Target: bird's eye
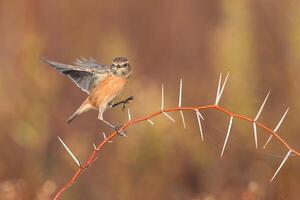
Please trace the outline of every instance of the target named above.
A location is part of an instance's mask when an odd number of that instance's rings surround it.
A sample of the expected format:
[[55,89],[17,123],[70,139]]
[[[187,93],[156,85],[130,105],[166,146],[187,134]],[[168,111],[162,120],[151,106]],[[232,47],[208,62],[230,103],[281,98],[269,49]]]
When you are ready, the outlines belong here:
[[124,67],[127,67],[129,65],[126,63],[125,62]]

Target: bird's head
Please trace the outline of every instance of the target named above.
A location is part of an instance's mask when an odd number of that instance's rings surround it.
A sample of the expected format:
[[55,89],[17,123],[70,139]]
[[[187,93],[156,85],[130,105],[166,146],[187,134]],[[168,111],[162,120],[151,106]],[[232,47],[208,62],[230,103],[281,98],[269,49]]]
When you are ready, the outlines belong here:
[[130,76],[131,72],[131,68],[129,64],[128,59],[124,57],[117,57],[113,59],[111,67],[112,71],[113,74],[119,77],[124,77],[126,78]]

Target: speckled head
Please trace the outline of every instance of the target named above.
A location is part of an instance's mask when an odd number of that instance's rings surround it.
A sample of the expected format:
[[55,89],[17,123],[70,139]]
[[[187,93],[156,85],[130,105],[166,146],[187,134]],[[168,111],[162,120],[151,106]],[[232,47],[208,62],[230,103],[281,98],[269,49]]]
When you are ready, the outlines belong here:
[[112,64],[112,73],[117,76],[126,78],[130,76],[131,72],[132,71],[130,66],[129,63],[128,59],[124,57],[117,57],[113,59]]

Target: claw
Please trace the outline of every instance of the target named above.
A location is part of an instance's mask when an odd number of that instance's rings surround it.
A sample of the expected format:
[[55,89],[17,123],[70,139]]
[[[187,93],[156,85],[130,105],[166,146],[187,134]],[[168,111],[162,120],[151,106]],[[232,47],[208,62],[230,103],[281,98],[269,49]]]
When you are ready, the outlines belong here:
[[103,119],[100,120],[102,121],[108,125],[116,131],[119,135],[127,137],[127,132],[124,130],[120,130],[122,131],[118,130],[124,126],[116,126],[107,121]]
[[123,112],[126,107],[126,105],[130,103],[130,101],[134,99],[133,95],[132,97],[131,95],[130,97],[124,100],[119,102],[109,106],[111,107],[109,108],[112,108],[120,104],[124,104],[123,105],[122,111],[123,109]]
[[126,105],[130,103],[130,101],[134,99],[133,96],[130,96],[130,97],[124,100],[123,102],[123,106],[122,110],[124,111],[126,107]]
[[119,129],[123,126],[118,126],[114,128],[119,135],[122,136],[127,137],[127,133],[126,130],[119,131],[121,130]]

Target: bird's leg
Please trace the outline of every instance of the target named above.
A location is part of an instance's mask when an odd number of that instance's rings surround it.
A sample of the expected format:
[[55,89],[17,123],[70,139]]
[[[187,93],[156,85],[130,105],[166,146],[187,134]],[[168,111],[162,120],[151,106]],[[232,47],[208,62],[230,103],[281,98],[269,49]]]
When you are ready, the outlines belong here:
[[120,131],[122,132],[119,131],[120,127],[115,126],[107,121],[103,119],[103,114],[105,110],[104,107],[100,107],[99,110],[98,119],[102,121],[111,127],[118,132],[118,134],[122,135],[123,136],[127,136],[127,134],[125,130]]
[[119,131],[120,127],[114,125],[107,121],[103,119],[99,119],[111,127],[115,130],[118,131],[116,132],[122,136],[126,136],[125,137],[127,136],[127,132],[125,130]]
[[135,97],[131,96],[126,99],[121,101],[114,104],[111,104],[109,105],[111,109],[112,108],[118,105],[123,104],[123,112],[127,104],[129,104],[130,101],[134,99],[134,98]]

